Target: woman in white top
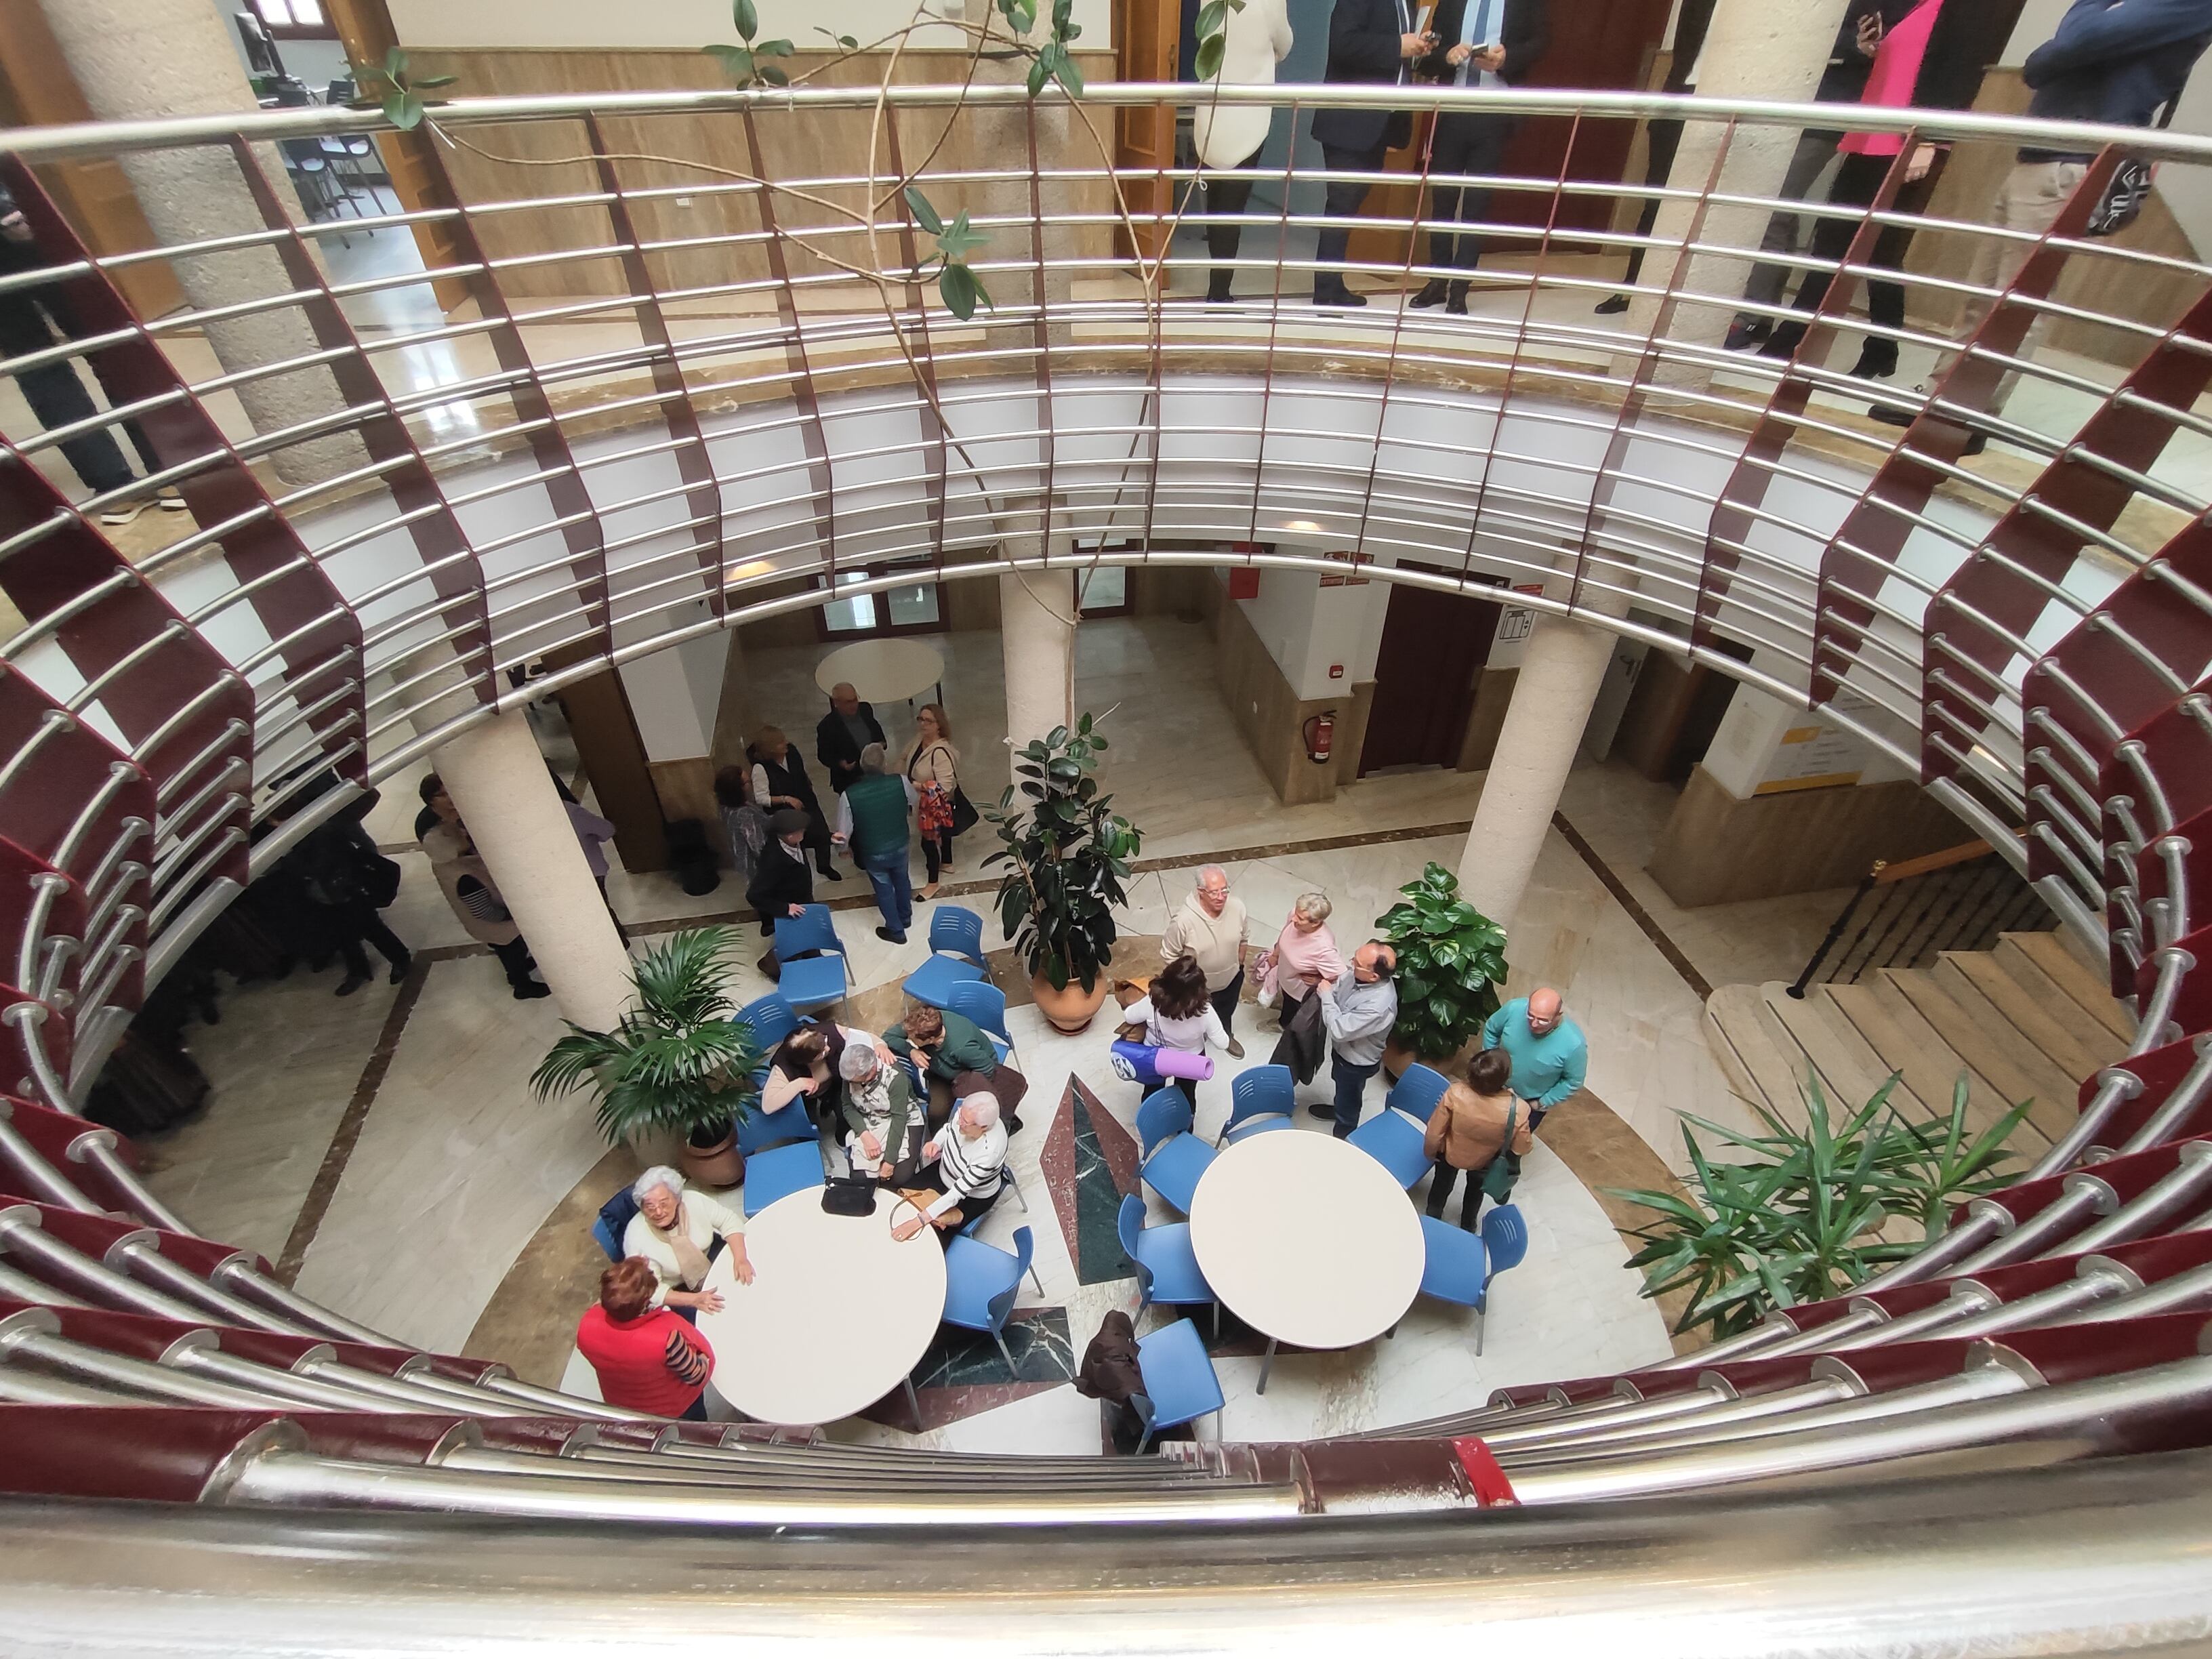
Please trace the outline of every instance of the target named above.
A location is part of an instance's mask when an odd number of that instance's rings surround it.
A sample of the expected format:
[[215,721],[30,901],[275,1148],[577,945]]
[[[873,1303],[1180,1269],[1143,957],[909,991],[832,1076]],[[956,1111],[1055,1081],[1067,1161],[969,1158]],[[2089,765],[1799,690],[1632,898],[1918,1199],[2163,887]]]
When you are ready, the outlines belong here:
[[633,1183],[632,1193],[640,1207],[624,1231],[624,1255],[641,1257],[651,1265],[658,1283],[651,1302],[692,1317],[692,1310],[720,1311],[725,1304],[720,1292],[702,1288],[716,1239],[721,1240],[732,1255],[734,1277],[740,1285],[752,1283],[756,1273],[747,1256],[741,1216],[706,1193],[686,1190],[681,1174],[670,1166],[657,1166],[647,1170]]
[[950,741],[949,722],[940,704],[924,704],[917,714],[915,736],[905,755],[903,765],[909,794],[916,807],[916,820],[926,861],[927,881],[920,896],[925,899],[934,898],[941,875],[953,873],[954,800],[958,787],[958,756]]
[[[1221,68],[1208,85],[1264,85],[1274,82],[1277,65],[1291,51],[1294,38],[1284,0],[1246,0],[1242,10],[1231,9],[1224,25],[1224,50]],[[1273,109],[1257,106],[1216,106],[1208,99],[1199,103],[1193,115],[1194,140],[1200,162],[1207,168],[1248,170],[1255,165],[1268,135]],[[1211,275],[1208,303],[1230,302],[1232,272],[1224,262],[1236,258],[1242,234],[1237,216],[1243,215],[1255,181],[1249,178],[1201,177],[1206,212],[1214,222],[1206,228],[1209,254],[1216,263]]]
[[[1122,1024],[1143,1026],[1151,1046],[1201,1054],[1209,1044],[1226,1050],[1230,1038],[1208,997],[1205,975],[1194,957],[1186,953],[1166,964],[1153,980],[1147,995],[1122,1011]],[[1172,1080],[1196,1108],[1196,1080],[1179,1078]]]

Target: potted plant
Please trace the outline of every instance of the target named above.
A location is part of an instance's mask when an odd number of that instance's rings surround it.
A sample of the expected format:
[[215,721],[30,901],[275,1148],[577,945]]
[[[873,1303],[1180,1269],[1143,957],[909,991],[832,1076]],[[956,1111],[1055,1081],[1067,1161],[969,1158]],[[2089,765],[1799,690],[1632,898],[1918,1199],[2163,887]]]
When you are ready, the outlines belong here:
[[1432,1064],[1448,1060],[1475,1038],[1499,1003],[1498,987],[1507,976],[1504,931],[1460,896],[1456,876],[1432,860],[1415,880],[1400,888],[1403,899],[1376,921],[1377,927],[1395,952],[1400,1014],[1384,1056],[1384,1068],[1394,1079],[1413,1060]]
[[739,944],[733,928],[716,927],[679,932],[635,960],[632,972],[637,999],[611,1032],[593,1031],[571,1023],[530,1079],[540,1100],[587,1084],[599,1091],[598,1126],[611,1144],[675,1130],[686,1137],[680,1160],[686,1176],[718,1188],[737,1185],[745,1166],[733,1143],[736,1127],[750,1112],[757,1095],[752,1076],[763,1056],[748,1024],[738,1018],[726,988]]
[[1008,866],[997,896],[1002,929],[1031,975],[1031,992],[1041,1012],[1058,1030],[1071,1033],[1084,1030],[1105,998],[1116,927],[1114,916],[1140,842],[1140,832],[1110,809],[1110,798],[1098,791],[1096,755],[1109,746],[1091,714],[1084,714],[1073,731],[1062,726],[1015,751],[1016,781],[987,814],[1003,845],[984,860]]

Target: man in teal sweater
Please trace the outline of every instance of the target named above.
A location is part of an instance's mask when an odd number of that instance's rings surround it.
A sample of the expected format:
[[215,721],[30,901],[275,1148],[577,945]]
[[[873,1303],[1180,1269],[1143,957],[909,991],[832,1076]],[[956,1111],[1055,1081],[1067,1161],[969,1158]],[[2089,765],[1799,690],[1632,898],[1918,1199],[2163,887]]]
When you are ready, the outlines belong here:
[[1501,1006],[1485,1024],[1483,1048],[1503,1048],[1513,1063],[1510,1086],[1515,1095],[1530,1103],[1529,1128],[1539,1129],[1546,1112],[1583,1087],[1587,1067],[1586,1042],[1579,1028],[1565,1016],[1559,992],[1546,986]]

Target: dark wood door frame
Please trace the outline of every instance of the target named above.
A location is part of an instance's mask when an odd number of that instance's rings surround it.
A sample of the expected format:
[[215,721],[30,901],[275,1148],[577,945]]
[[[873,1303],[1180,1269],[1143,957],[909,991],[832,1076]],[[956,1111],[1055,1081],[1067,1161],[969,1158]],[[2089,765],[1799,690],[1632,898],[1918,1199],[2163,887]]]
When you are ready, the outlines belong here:
[[[1474,707],[1476,676],[1488,659],[1503,600],[1487,600],[1472,592],[1461,596],[1487,612],[1488,629],[1475,628],[1473,645],[1463,658],[1454,658],[1452,666],[1456,680],[1446,718],[1447,738],[1435,746],[1443,757],[1423,763],[1455,765]],[[1383,712],[1383,685],[1387,665],[1378,660],[1376,684],[1357,775],[1366,775],[1377,734],[1385,724],[1376,716]],[[1386,647],[1389,631],[1389,611],[1401,599],[1450,602],[1450,598],[1429,589],[1394,588],[1383,625]],[[1413,560],[1399,560],[1396,568],[1456,577],[1462,572]],[[1504,577],[1468,576],[1468,582],[1504,592],[1506,586]],[[1382,764],[1393,765],[1409,763],[1394,759]]]

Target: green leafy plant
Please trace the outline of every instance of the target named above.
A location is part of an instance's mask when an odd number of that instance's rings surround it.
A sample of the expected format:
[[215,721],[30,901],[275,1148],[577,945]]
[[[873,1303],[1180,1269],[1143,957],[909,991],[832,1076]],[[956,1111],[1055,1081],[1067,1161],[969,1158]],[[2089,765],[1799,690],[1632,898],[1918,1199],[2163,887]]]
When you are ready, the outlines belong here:
[[1225,51],[1225,29],[1228,15],[1243,10],[1246,0],[1207,0],[1200,9],[1196,22],[1198,45],[1194,59],[1195,78],[1201,82],[1211,81],[1219,73]]
[[398,129],[409,131],[422,124],[428,107],[421,94],[453,84],[457,77],[449,75],[417,79],[410,76],[407,52],[396,46],[389,50],[381,65],[354,65],[354,79],[360,95],[348,106],[359,108],[379,107]]
[[1456,877],[1439,863],[1429,862],[1419,877],[1398,890],[1404,899],[1376,919],[1376,927],[1396,953],[1399,1014],[1394,1038],[1424,1061],[1449,1057],[1472,1039],[1500,1004],[1497,988],[1506,979],[1505,933],[1460,896]]
[[[967,262],[971,254],[986,245],[988,238],[970,227],[967,212],[963,209],[947,224],[919,187],[908,185],[904,191],[905,199],[919,228],[936,240],[938,260],[936,270],[940,295],[954,315],[964,321],[971,319],[977,303],[996,309],[985,287]],[[930,268],[927,263],[915,275],[926,278]]]
[[1111,798],[1099,792],[1096,755],[1109,745],[1087,712],[1072,730],[1062,726],[1014,751],[1016,781],[984,815],[996,828],[1002,846],[984,861],[1008,865],[997,896],[1002,927],[1033,975],[1042,975],[1058,991],[1074,981],[1091,992],[1109,962],[1117,935],[1113,908],[1125,901],[1125,886],[1142,834],[1111,809]]
[[[1748,1134],[1688,1114],[1682,1115],[1694,1190],[1690,1196],[1643,1188],[1614,1193],[1653,1212],[1654,1218],[1630,1231],[1646,1243],[1626,1264],[1643,1272],[1647,1298],[1686,1289],[1690,1295],[1676,1333],[1707,1327],[1715,1340],[1754,1328],[1775,1310],[1833,1297],[1881,1267],[1913,1255],[1940,1231],[1954,1204],[2001,1184],[1994,1171],[2010,1157],[2002,1146],[2027,1113],[2028,1102],[2013,1107],[1977,1138],[1966,1123],[1967,1082],[1960,1079],[1948,1116],[1919,1124],[1905,1121],[1890,1103],[1896,1075],[1838,1125],[1816,1076],[1808,1075],[1807,1124],[1800,1130],[1756,1107],[1768,1133]],[[1878,1237],[1895,1216],[1917,1222],[1922,1239],[1901,1241]],[[1692,1127],[1740,1155],[1730,1162],[1715,1162]]]
[[[733,86],[742,88],[763,85],[782,86],[788,84],[787,71],[763,59],[790,58],[794,47],[787,38],[756,42],[759,22],[754,0],[733,0],[732,16],[742,45],[711,44],[701,50],[720,61]],[[836,37],[842,46],[850,37]]]
[[611,1032],[595,1031],[571,1024],[532,1075],[531,1084],[541,1101],[587,1085],[599,1091],[598,1127],[610,1143],[655,1132],[682,1131],[698,1146],[714,1146],[750,1112],[756,1094],[751,1078],[763,1056],[748,1024],[737,1018],[726,988],[739,945],[733,928],[715,927],[680,932],[641,957],[632,968],[637,1000]]

